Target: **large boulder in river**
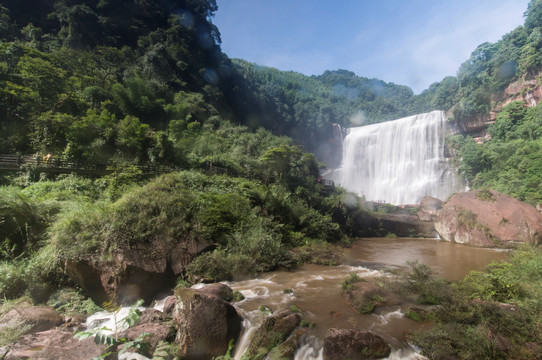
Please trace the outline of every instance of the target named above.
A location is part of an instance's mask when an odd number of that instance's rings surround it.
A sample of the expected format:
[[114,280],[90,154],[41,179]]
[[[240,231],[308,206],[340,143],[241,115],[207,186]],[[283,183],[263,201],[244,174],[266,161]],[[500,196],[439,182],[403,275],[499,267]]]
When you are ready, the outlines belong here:
[[131,304],[140,299],[144,299],[148,304],[158,295],[167,291],[174,287],[176,278],[197,255],[209,248],[212,244],[202,239],[189,239],[185,241],[171,242],[164,239],[155,239],[147,243],[141,243],[129,245],[119,245],[107,261],[96,259],[81,259],[76,262],[68,262],[67,267],[67,273],[77,284],[87,291],[90,297],[99,304],[112,299],[121,304]]
[[242,319],[233,306],[217,296],[205,294],[195,289],[182,288],[175,291],[176,305],[173,314],[177,327],[176,341],[179,345],[179,355],[185,360],[205,360],[217,356],[223,355],[227,352],[230,339],[236,341],[239,336],[241,329]]
[[234,296],[233,295],[233,290],[228,286],[222,283],[213,283],[205,286],[199,289],[198,290],[202,293],[207,295],[214,296],[218,297],[225,301],[229,302],[233,300]]
[[367,331],[352,329],[341,329],[329,328],[324,340],[323,351],[323,360],[341,360],[354,359],[358,360],[371,359],[379,359],[387,357],[391,352],[390,346],[379,336]]
[[245,354],[249,358],[266,358],[267,354],[276,347],[282,344],[299,325],[301,321],[301,316],[297,313],[290,311],[283,311],[266,318],[262,325],[256,330],[251,343]]
[[481,190],[454,194],[439,212],[435,224],[435,228],[444,240],[458,243],[484,247],[512,247],[520,243],[527,243],[538,244],[542,243],[542,214],[532,206],[492,190]]

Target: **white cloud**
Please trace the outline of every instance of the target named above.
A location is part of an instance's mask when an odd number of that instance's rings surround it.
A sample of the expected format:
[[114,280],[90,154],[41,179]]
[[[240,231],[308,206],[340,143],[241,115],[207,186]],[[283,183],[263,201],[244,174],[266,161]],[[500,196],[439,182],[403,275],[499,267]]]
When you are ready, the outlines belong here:
[[[421,0],[405,3],[401,1],[365,4],[351,0],[336,6],[344,6],[339,13],[310,14],[321,18],[308,16],[294,17],[295,4],[258,7],[252,2],[241,2],[238,9],[249,10],[254,17],[241,16],[242,20],[249,19],[250,27],[239,23],[239,11],[229,13],[232,18],[223,23],[236,35],[227,43],[227,36],[223,36],[223,47],[228,54],[228,45],[234,53],[228,55],[284,70],[291,70],[310,75],[341,68],[353,71],[360,76],[377,78],[394,83],[408,85],[418,92],[449,75],[455,75],[461,63],[467,60],[473,50],[480,44],[487,41],[494,42],[523,22],[522,16],[529,0],[459,0],[440,2]],[[346,18],[345,8],[354,16]],[[261,11],[265,8],[267,13]]]
[[[373,53],[369,61],[361,61],[353,67],[360,67],[375,66],[376,75],[393,82],[410,85],[417,93],[426,88],[432,83],[441,80],[446,76],[455,75],[461,63],[467,60],[471,53],[477,46],[486,41],[495,42],[523,22],[522,14],[525,7],[520,6],[516,3],[496,4],[489,5],[481,3],[477,7],[469,6],[469,12],[459,8],[455,13],[440,10],[419,29],[411,29],[407,32],[397,31],[398,37],[391,37],[381,48],[380,53]],[[386,68],[378,67],[378,63],[386,64]]]

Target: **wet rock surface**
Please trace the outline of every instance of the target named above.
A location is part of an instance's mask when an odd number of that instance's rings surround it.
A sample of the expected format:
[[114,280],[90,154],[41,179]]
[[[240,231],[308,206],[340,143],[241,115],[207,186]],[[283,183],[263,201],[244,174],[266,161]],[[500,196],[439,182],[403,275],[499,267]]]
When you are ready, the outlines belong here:
[[80,341],[74,338],[72,332],[63,330],[48,330],[45,331],[27,335],[11,346],[3,359],[8,360],[33,359],[40,360],[87,360],[100,355],[105,349],[105,345],[98,345],[90,338]]
[[513,198],[492,190],[481,190],[454,194],[439,212],[435,224],[436,229],[444,240],[464,244],[483,247],[513,247],[522,243],[530,243],[538,245],[542,243],[542,214],[530,205],[519,201]]
[[49,306],[34,306],[28,303],[23,302],[7,313],[0,318],[0,331],[4,331],[3,328],[12,327],[23,324],[27,326],[27,330],[26,333],[34,333],[51,329],[62,324],[63,320],[54,308]]
[[149,333],[150,335],[146,337],[146,340],[149,344],[152,351],[156,349],[158,345],[161,341],[169,342],[175,340],[175,329],[173,323],[167,318],[163,312],[153,309],[144,310],[141,317],[134,327],[128,329],[121,333],[121,337],[131,340],[138,338],[141,334]]
[[177,331],[176,339],[181,357],[188,360],[210,359],[214,356],[224,355],[227,351],[230,340],[237,340],[241,330],[242,318],[231,304],[216,296],[207,294],[193,289],[186,288],[175,290],[176,304],[173,315]]
[[354,360],[375,359],[379,359],[387,357],[391,352],[391,348],[381,337],[366,331],[351,329],[339,329],[331,328],[328,331],[324,340],[323,355],[323,360],[345,360],[350,359]]
[[362,279],[358,282],[351,284],[351,288],[346,290],[342,290],[341,293],[342,298],[347,302],[349,306],[359,313],[365,314],[366,313],[372,313],[375,308],[381,306],[390,306],[399,304],[398,297],[388,290],[376,283]]
[[228,286],[224,284],[220,283],[212,283],[214,284],[209,284],[197,290],[201,293],[212,296],[215,296],[225,301],[233,301],[233,290]]
[[[252,341],[246,353],[247,357],[256,356],[259,358],[265,358],[268,353],[276,347],[282,344],[292,333],[299,325],[301,321],[301,316],[297,313],[290,311],[282,311],[265,319],[264,323],[257,329]],[[281,349],[276,349],[276,354],[283,352],[288,353],[288,345],[284,344],[285,346]]]

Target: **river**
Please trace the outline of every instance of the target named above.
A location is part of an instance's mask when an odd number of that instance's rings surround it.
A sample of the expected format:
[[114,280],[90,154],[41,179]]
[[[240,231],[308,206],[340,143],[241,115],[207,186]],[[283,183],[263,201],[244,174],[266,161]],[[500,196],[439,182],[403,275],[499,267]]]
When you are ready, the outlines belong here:
[[[406,262],[415,261],[429,265],[439,276],[449,280],[460,280],[472,270],[480,270],[493,261],[505,260],[508,253],[498,250],[477,248],[431,239],[397,238],[372,238],[356,240],[350,248],[344,250],[344,265],[333,267],[306,264],[293,271],[277,271],[263,274],[257,279],[227,283],[230,287],[243,293],[246,299],[236,304],[245,317],[243,334],[236,347],[235,358],[240,360],[249,343],[251,334],[262,322],[259,306],[269,306],[273,312],[289,308],[294,305],[302,311],[305,319],[317,326],[309,328],[298,348],[295,359],[321,359],[323,338],[329,328],[355,328],[369,330],[383,338],[390,344],[393,350],[390,359],[423,359],[405,340],[406,333],[428,325],[404,317],[400,306],[379,307],[373,314],[363,315],[352,310],[341,297],[339,291],[341,282],[351,273],[355,273],[362,277],[372,277],[393,276],[388,270],[399,270],[406,267]],[[292,289],[293,293],[284,292],[285,289]]]

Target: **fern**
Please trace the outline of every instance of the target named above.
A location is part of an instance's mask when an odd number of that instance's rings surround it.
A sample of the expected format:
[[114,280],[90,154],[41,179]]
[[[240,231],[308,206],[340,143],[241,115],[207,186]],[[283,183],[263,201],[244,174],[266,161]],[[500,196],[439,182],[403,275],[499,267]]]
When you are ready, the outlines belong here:
[[[75,333],[74,337],[81,341],[88,338],[93,338],[95,343],[99,345],[106,345],[106,351],[109,350],[114,349],[122,344],[123,346],[118,355],[119,355],[128,351],[128,349],[134,348],[141,351],[148,351],[149,345],[145,338],[151,335],[150,333],[144,333],[138,336],[136,339],[129,341],[125,338],[118,338],[119,328],[129,328],[134,326],[139,320],[143,312],[137,308],[143,304],[143,300],[138,300],[129,310],[127,315],[122,321],[123,327],[118,323],[116,317],[121,309],[122,308],[111,301],[104,303],[103,306],[106,310],[113,313],[114,321],[114,329],[110,329],[104,326],[104,327],[82,331]],[[104,359],[115,351],[108,351],[93,359]],[[113,332],[113,335],[106,334],[105,332]]]

